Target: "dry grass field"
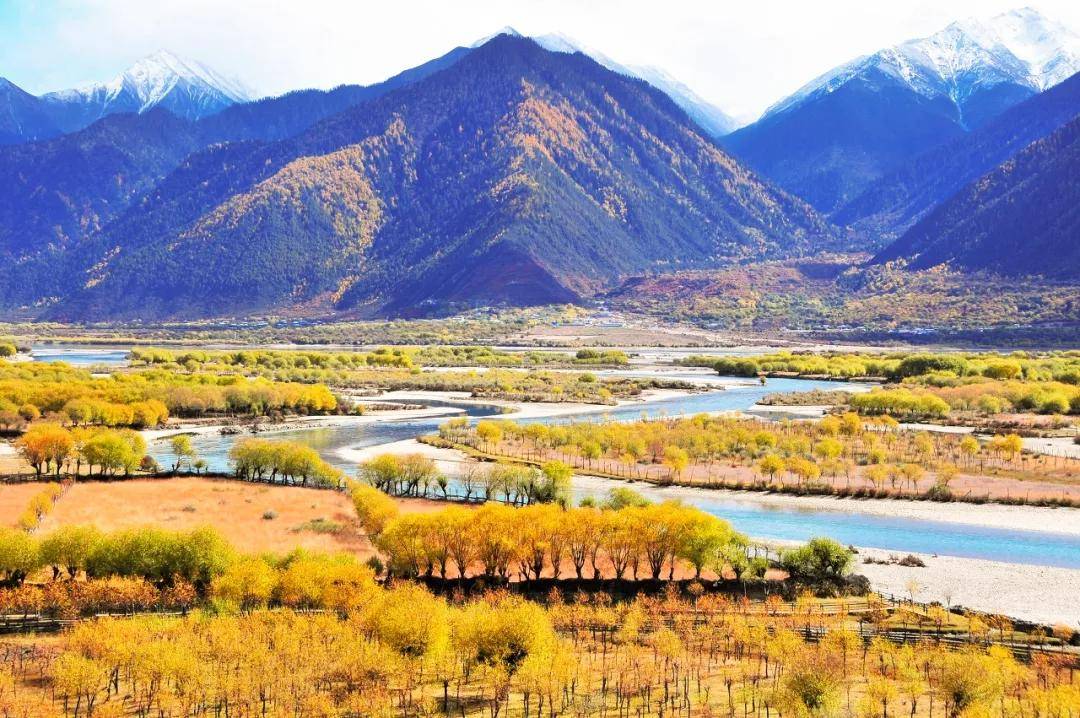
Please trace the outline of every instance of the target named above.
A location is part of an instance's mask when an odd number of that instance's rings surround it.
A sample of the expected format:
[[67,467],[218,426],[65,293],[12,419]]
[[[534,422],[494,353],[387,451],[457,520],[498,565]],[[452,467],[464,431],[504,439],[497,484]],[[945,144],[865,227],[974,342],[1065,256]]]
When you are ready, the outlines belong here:
[[[285,552],[298,547],[323,551],[346,551],[365,558],[373,553],[371,544],[357,523],[355,511],[349,498],[341,492],[283,486],[272,486],[217,479],[181,478],[161,480],[141,479],[110,482],[87,481],[74,484],[57,503],[38,529],[40,535],[64,525],[92,524],[106,531],[139,526],[152,525],[174,530],[188,530],[204,524],[215,527],[240,551],[252,553]],[[42,489],[43,483],[29,483],[0,487],[0,524],[13,526],[33,495]],[[424,511],[439,507],[436,503],[411,500],[401,503],[403,511]]]
[[0,484],[0,527],[9,528],[16,527],[19,519],[28,506],[32,497],[42,491],[45,486],[45,483],[24,483],[22,484]]

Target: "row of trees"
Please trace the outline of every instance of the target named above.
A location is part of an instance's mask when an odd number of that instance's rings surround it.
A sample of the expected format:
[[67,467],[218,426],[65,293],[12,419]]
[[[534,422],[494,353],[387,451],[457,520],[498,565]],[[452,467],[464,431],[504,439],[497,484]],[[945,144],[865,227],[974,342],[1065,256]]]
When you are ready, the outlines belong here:
[[128,429],[109,429],[93,427],[81,427],[69,428],[54,423],[42,422],[33,424],[15,442],[16,449],[38,475],[52,474],[58,477],[65,472],[79,476],[84,466],[92,477],[96,468],[99,476],[129,475],[141,467],[146,456],[146,442],[139,433]]
[[929,390],[947,402],[953,410],[966,411],[990,415],[1006,412],[1028,412],[1053,415],[1080,414],[1080,385],[1073,383],[1069,384],[1055,381],[1034,382],[1020,381],[990,381],[968,382],[932,377],[928,380]]
[[471,574],[504,581],[568,577],[602,579],[673,578],[684,569],[699,577],[704,569],[720,574],[733,568],[739,578],[762,577],[767,564],[747,558],[747,541],[727,523],[701,511],[672,502],[649,504],[642,502],[616,509],[585,507],[569,509],[548,503],[515,508],[490,502],[475,510],[453,506],[437,512],[394,515],[380,498],[361,488],[352,494],[367,531],[373,536],[392,576],[416,577],[465,578]]
[[878,377],[901,383],[904,388],[875,390],[871,395],[853,395],[851,405],[861,412],[872,414],[888,413],[895,416],[937,418],[951,411],[965,411],[991,415],[1009,411],[1049,414],[1080,414],[1080,359],[1075,352],[1054,352],[1043,354],[908,354],[874,355],[839,353],[782,353],[745,358],[690,357],[685,363],[697,366],[712,366],[722,375],[755,376],[762,374],[789,374],[845,378]]
[[169,411],[164,402],[154,399],[128,404],[122,404],[86,398],[69,400],[59,412],[67,418],[73,426],[101,425],[106,426],[129,426],[137,428],[155,427],[166,423],[169,417]]
[[54,581],[65,576],[72,579],[84,574],[87,578],[131,577],[144,579],[159,586],[167,586],[179,580],[189,583],[204,593],[214,578],[222,574],[234,559],[235,553],[227,541],[214,529],[200,528],[187,532],[176,532],[150,527],[144,527],[104,533],[92,526],[64,526],[40,538],[12,529],[0,529],[0,575],[5,583],[16,586],[41,569],[50,567]]
[[[374,586],[374,572],[351,555],[310,553],[298,550],[281,557],[240,555],[215,529],[203,527],[181,533],[153,527],[139,527],[107,533],[89,525],[64,526],[40,538],[12,529],[0,529],[0,581],[8,588],[0,591],[0,604],[17,613],[44,612],[54,615],[86,613],[105,603],[130,606],[129,610],[145,610],[156,605],[175,607],[184,596],[188,607],[198,600],[221,600],[246,610],[269,605],[308,609],[335,608],[343,611],[362,604]],[[26,582],[45,568],[51,572],[52,581],[44,585]],[[119,594],[111,599],[108,595],[110,586]]]
[[946,417],[950,410],[949,403],[929,392],[914,392],[904,389],[877,389],[870,392],[852,395],[848,400],[851,408],[863,415],[886,415],[903,419],[938,419]]
[[295,442],[275,441],[253,438],[245,438],[235,443],[228,453],[237,477],[247,481],[298,484],[305,486],[338,487],[342,481],[343,473],[329,464],[320,457],[317,451],[309,446]]
[[312,369],[348,370],[377,367],[412,368],[414,364],[412,358],[416,350],[404,348],[382,348],[369,352],[343,352],[287,350],[255,350],[247,349],[231,351],[194,350],[176,351],[166,349],[137,347],[131,350],[129,357],[133,365],[159,366],[166,365],[193,371],[225,371],[258,374],[261,370]]
[[951,377],[972,380],[984,379],[999,380],[1020,379],[1031,382],[1057,382],[1080,386],[1080,355],[1076,351],[995,353],[991,352],[961,353],[922,353],[898,352],[884,353],[784,351],[770,354],[736,358],[700,356],[689,357],[681,363],[691,366],[706,366],[716,369],[721,375],[754,376],[761,374],[788,374],[825,376],[842,378],[873,377],[897,380]]
[[557,352],[497,350],[487,346],[453,346],[438,344],[418,347],[382,347],[369,352],[351,351],[251,350],[222,351],[192,350],[178,351],[156,348],[135,348],[129,354],[133,365],[181,367],[190,371],[242,371],[246,373],[257,373],[264,370],[315,369],[345,371],[375,367],[410,369],[414,367],[530,367],[550,365],[594,365],[607,366],[628,364],[628,357],[623,351],[583,349],[573,355]]
[[[499,501],[514,505],[528,505],[538,503],[568,503],[572,469],[561,461],[549,461],[537,467],[498,463],[480,465],[468,464],[456,479],[454,498],[466,501]],[[451,483],[449,478],[441,473],[431,459],[418,454],[399,455],[383,454],[363,463],[359,468],[359,478],[388,494],[398,496],[450,498]]]
[[302,414],[324,414],[338,410],[337,400],[325,385],[281,382],[210,373],[189,373],[157,369],[129,372],[116,372],[104,377],[60,363],[31,363],[9,364],[0,362],[0,428],[16,429],[43,416],[54,423],[144,427],[158,425],[171,416]]
[[[168,407],[162,402],[154,399],[126,404],[94,399],[79,398],[68,401],[60,409],[47,414],[48,421],[76,426],[101,425],[99,426],[144,428],[158,426],[165,423],[169,417]],[[42,412],[35,404],[27,403],[18,406],[5,399],[0,399],[0,429],[7,431],[23,430],[28,424],[41,418]]]
[[53,581],[42,583],[25,582],[17,586],[0,587],[0,616],[40,616],[70,620],[102,614],[130,614],[163,611],[181,612],[190,610],[199,604],[199,597],[194,587],[182,579],[176,579],[166,586],[161,586],[141,577],[110,577],[73,581]]

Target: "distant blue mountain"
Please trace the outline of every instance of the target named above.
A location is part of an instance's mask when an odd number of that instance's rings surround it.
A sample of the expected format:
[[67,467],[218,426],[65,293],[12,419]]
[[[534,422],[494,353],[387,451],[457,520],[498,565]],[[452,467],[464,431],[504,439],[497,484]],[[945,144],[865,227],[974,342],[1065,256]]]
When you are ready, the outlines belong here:
[[0,78],[0,145],[14,144],[45,139],[59,135],[60,131],[48,109],[42,101],[4,78]]
[[[373,86],[343,86],[329,91],[306,90],[248,103],[234,104],[217,113],[197,121],[188,121],[161,107],[142,113],[111,114],[79,131],[57,137],[59,130],[41,120],[36,131],[28,132],[29,120],[23,120],[15,146],[0,147],[0,260],[32,255],[48,247],[72,247],[123,213],[194,152],[218,143],[247,140],[274,141],[297,135],[313,125],[352,106],[407,85],[450,66],[469,51],[461,47]],[[41,107],[42,101],[25,93],[13,97],[32,109]],[[46,142],[25,145],[26,140],[48,138]],[[0,103],[6,95],[0,84]]]
[[759,121],[728,136],[723,143],[733,153],[789,191],[802,197],[819,209],[830,213],[855,199],[872,182],[917,155],[978,128],[1007,109],[1080,71],[1080,37],[1030,9],[1009,12],[986,21],[960,21],[929,37],[911,41],[853,61],[822,76],[768,110]]
[[901,234],[929,213],[932,209],[971,182],[985,174],[1032,143],[1048,135],[1080,114],[1080,72],[1060,84],[1017,105],[973,131],[919,155],[873,183],[860,195],[831,216],[837,224],[852,225],[887,239]]

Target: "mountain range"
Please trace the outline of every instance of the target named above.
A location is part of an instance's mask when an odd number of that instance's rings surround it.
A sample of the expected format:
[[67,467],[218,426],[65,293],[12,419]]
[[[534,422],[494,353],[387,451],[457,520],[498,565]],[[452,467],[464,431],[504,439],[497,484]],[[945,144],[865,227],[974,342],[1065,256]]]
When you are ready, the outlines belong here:
[[438,314],[476,306],[582,302],[636,276],[838,252],[878,252],[872,261],[919,271],[934,267],[1079,281],[1075,177],[1080,176],[1074,139],[1080,108],[1080,44],[1070,32],[1029,9],[979,22],[968,21],[842,66],[771,108],[758,122],[734,132],[731,118],[658,68],[623,65],[560,34],[524,37],[510,29],[369,86],[349,85],[248,101],[245,89],[200,64],[158,52],[106,84],[38,97],[0,80],[0,194],[0,310],[65,320],[191,318],[287,311],[375,316]]
[[110,81],[49,93],[36,98],[5,79],[0,79],[0,145],[45,139],[84,128],[96,121],[115,114],[128,113],[141,114],[160,107],[181,118],[195,120],[212,115],[234,104],[250,102],[250,94],[242,85],[193,60],[182,59],[167,51],[161,51],[140,60]]
[[[160,107],[181,118],[196,120],[211,116],[230,106],[252,102],[251,93],[241,84],[196,61],[162,50],[139,60],[110,81],[34,96],[4,78],[0,78],[0,145],[40,140],[79,130],[102,118],[119,113],[144,113]],[[531,38],[544,48],[554,52],[586,54],[607,68],[624,75],[644,80],[667,94],[696,122],[712,136],[719,137],[732,132],[738,125],[733,118],[658,67],[624,65],[561,34],[551,33]],[[476,48],[499,34],[524,37],[510,27],[471,45]],[[316,89],[289,94],[320,93]]]
[[[64,246],[26,246],[4,282],[7,303],[51,303],[53,317],[185,316],[258,311],[293,303],[406,315],[420,308],[574,301],[627,274],[667,266],[800,254],[836,242],[837,233],[807,205],[763,182],[728,156],[666,95],[645,82],[609,70],[585,55],[547,51],[529,39],[500,35],[434,73],[355,105],[285,140],[218,143],[190,155],[141,199],[131,202],[100,229]],[[214,273],[191,275],[191,267],[214,266]],[[125,118],[162,121],[151,114]]]
[[447,54],[371,86],[342,86],[328,91],[308,90],[231,106],[222,111],[191,123],[159,107],[140,114],[119,114],[107,117],[84,129],[39,143],[0,147],[0,184],[6,191],[0,194],[0,258],[21,262],[44,250],[63,251],[98,231],[137,202],[195,151],[226,142],[279,140],[299,134],[316,123],[357,104],[419,80],[456,62],[470,50],[458,47]]
[[979,127],[1011,107],[1080,71],[1080,36],[1027,7],[983,20],[959,21],[928,37],[909,41],[849,62],[819,77],[769,109],[757,122],[726,137],[723,145],[755,169],[824,212],[832,212],[855,199],[868,185],[911,157],[958,138]]

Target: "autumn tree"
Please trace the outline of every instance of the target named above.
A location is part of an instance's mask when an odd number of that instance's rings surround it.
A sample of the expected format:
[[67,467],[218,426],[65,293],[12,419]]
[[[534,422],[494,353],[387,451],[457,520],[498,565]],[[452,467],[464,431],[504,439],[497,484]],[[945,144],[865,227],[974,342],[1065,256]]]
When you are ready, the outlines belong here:
[[374,486],[356,482],[351,482],[348,486],[349,494],[355,508],[361,525],[370,537],[378,537],[385,528],[387,524],[397,516],[398,512],[397,505],[393,499]]
[[40,545],[41,558],[44,563],[52,567],[54,580],[60,576],[65,571],[70,579],[75,579],[80,572],[86,570],[89,557],[95,552],[102,537],[102,532],[92,525],[77,525],[73,526],[62,526],[42,538]]
[[186,462],[190,468],[196,457],[196,452],[189,436],[185,434],[178,434],[171,439],[170,444],[174,458],[173,473],[178,472],[182,464]]

